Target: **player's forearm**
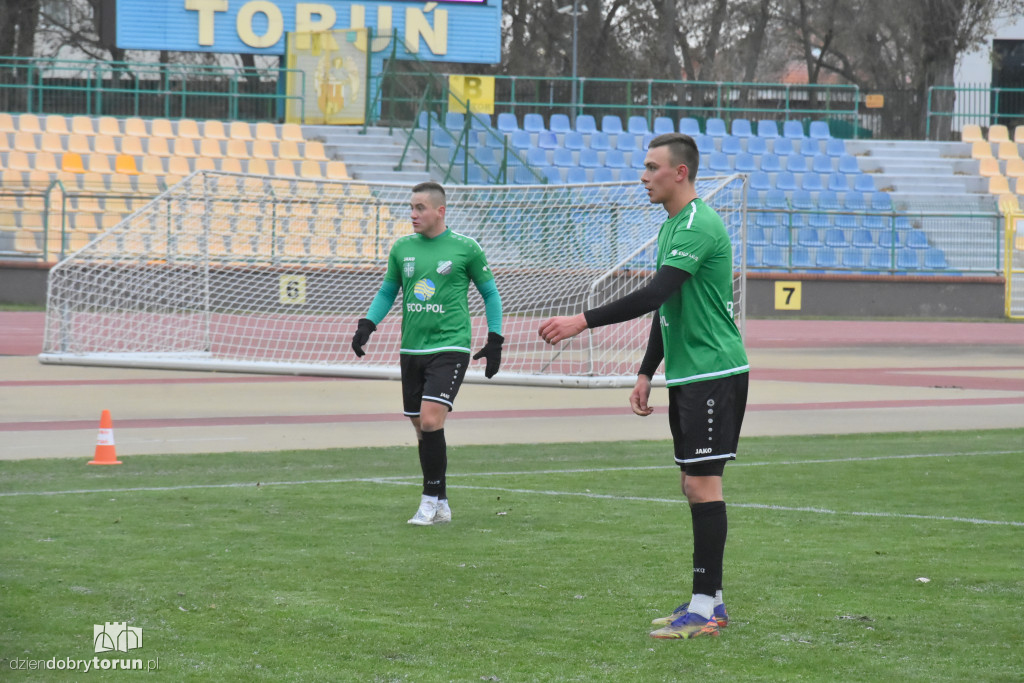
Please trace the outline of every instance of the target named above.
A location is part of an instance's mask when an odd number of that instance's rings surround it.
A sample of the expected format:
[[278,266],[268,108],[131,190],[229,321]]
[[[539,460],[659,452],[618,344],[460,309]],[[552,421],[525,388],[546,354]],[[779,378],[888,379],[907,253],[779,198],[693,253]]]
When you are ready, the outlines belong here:
[[483,299],[485,307],[485,315],[488,327],[488,331],[501,335],[503,322],[502,301],[494,280],[490,280],[483,283],[476,283],[477,288]]
[[669,266],[662,266],[646,285],[623,297],[606,305],[585,311],[587,327],[594,328],[631,320],[656,310],[678,290],[689,276],[688,272]]
[[649,378],[653,377],[664,357],[664,344],[660,326],[660,316],[656,313],[653,317],[647,348],[645,354],[638,371],[638,375],[644,375]]
[[400,289],[398,284],[389,280],[385,280],[372,301],[366,317],[376,325],[380,323],[386,316],[390,310],[395,300]]

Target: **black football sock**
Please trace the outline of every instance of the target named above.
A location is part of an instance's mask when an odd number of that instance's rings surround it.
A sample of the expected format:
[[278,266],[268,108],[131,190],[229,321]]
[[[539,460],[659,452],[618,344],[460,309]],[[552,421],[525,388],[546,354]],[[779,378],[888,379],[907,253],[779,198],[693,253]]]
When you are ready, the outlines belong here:
[[441,499],[446,498],[446,469],[447,465],[446,444],[444,429],[431,432],[422,431],[421,463],[424,479],[423,495],[436,496]]
[[691,505],[694,543],[693,556],[693,593],[714,596],[722,587],[723,560],[727,534],[727,522],[726,505],[724,501],[716,501]]

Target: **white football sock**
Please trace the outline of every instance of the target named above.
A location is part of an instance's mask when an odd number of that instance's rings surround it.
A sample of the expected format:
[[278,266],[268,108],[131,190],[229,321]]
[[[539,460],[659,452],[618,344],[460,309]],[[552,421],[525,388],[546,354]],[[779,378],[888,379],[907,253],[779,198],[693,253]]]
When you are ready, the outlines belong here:
[[693,593],[687,611],[698,614],[704,618],[710,620],[713,614],[715,597],[708,595]]
[[724,604],[722,594],[722,590],[717,590],[714,599],[714,606],[716,607]]

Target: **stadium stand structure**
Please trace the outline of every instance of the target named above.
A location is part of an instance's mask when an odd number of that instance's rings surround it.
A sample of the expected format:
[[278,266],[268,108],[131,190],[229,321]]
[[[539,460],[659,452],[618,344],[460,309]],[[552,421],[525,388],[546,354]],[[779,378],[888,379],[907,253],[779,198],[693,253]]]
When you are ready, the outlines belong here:
[[308,139],[300,125],[260,123],[128,118],[0,114],[0,255],[45,257],[50,260],[83,247],[99,233],[121,221],[148,200],[197,170],[215,170],[310,178],[349,178],[344,162],[329,159],[322,142]]

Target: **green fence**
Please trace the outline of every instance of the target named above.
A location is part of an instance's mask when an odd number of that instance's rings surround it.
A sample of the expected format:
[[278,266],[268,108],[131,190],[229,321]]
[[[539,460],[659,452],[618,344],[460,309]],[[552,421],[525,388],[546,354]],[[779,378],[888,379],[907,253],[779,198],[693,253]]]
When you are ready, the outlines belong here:
[[[237,68],[218,66],[123,62],[81,61],[37,58],[0,57],[0,112],[101,116],[215,119],[258,121],[281,119],[287,99],[303,100],[302,96],[288,96],[282,92],[289,69]],[[293,74],[304,81],[305,73],[293,70]]]
[[972,124],[987,128],[993,125],[1004,125],[1011,129],[1018,125],[1024,125],[1024,88],[996,88],[985,85],[970,86],[936,86],[929,89],[927,107],[927,124],[926,137],[930,139],[960,140],[959,132],[964,125]]

